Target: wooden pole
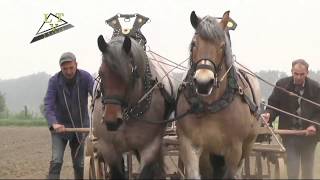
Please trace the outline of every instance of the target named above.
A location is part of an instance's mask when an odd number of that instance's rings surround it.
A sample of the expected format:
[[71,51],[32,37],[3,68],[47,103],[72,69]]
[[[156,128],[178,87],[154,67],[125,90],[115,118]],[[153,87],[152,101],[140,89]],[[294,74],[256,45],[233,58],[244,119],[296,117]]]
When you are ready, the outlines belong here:
[[[306,135],[307,131],[308,130],[297,130],[281,129],[276,129],[275,128],[274,133],[282,135]],[[267,130],[267,127],[259,127],[257,132],[259,133],[257,134],[271,134],[271,132],[268,128]]]
[[64,132],[74,132],[89,133],[90,132],[90,128],[66,128],[65,127]]
[[307,134],[307,130],[292,130],[282,129],[278,129],[274,131],[276,132],[275,133],[282,135],[305,135]]

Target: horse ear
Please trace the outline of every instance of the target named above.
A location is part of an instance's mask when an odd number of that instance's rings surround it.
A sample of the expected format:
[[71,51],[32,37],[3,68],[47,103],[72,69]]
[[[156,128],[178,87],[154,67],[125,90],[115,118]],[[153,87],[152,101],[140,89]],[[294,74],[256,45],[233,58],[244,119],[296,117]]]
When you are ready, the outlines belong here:
[[97,42],[98,40],[98,46],[101,52],[104,53],[107,51],[108,45],[104,39],[102,35],[99,36]]
[[130,53],[131,47],[131,41],[130,37],[126,36],[125,37],[122,48],[123,48],[123,49],[128,55]]
[[197,16],[195,12],[196,11],[192,11],[191,15],[190,16],[190,20],[192,25],[194,29],[197,29],[198,25],[200,21],[200,18],[198,17]]
[[229,16],[230,11],[226,11],[223,15],[222,20],[221,19],[220,24],[223,30],[226,30],[229,20],[230,19]]

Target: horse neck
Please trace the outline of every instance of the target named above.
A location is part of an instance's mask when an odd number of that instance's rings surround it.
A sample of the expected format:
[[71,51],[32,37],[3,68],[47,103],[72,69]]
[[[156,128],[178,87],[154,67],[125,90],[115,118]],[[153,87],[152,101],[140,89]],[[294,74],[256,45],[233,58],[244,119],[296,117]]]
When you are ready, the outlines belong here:
[[133,83],[133,87],[131,89],[130,88],[128,93],[129,95],[129,99],[128,103],[131,104],[136,104],[139,100],[145,93],[144,86],[144,82],[143,77],[141,78],[136,79],[134,85]]

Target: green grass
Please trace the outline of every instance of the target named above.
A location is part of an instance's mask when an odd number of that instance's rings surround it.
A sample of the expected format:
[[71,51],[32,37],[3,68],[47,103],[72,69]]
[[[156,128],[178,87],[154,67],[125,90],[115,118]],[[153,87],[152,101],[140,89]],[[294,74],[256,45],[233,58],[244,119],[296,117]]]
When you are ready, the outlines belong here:
[[276,117],[275,121],[272,123],[274,129],[278,129],[279,119],[279,117]]
[[47,123],[45,119],[0,119],[0,126],[47,126]]

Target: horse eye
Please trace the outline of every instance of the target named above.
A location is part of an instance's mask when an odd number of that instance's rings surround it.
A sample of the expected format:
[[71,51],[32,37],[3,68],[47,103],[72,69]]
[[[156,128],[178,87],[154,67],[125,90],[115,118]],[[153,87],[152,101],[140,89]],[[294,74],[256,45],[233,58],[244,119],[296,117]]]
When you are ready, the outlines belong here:
[[220,46],[220,49],[223,49],[221,50],[225,49],[226,43],[224,42],[222,42]]
[[194,42],[192,42],[191,45],[192,48],[196,47],[196,43]]

